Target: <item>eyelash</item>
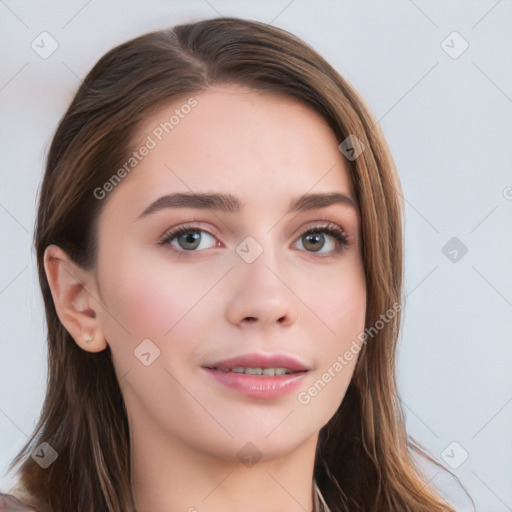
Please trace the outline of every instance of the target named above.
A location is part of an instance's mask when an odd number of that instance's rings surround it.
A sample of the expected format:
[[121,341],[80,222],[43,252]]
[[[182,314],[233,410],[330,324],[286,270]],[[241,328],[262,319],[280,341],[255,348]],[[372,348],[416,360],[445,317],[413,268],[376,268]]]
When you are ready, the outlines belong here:
[[[349,244],[350,238],[340,226],[332,223],[316,226],[305,231],[298,239],[300,239],[308,235],[321,233],[329,235],[335,239],[337,247],[332,251],[328,253],[317,253],[313,251],[302,251],[318,257],[325,257],[334,256],[343,251]],[[212,237],[217,238],[211,231],[197,226],[189,226],[185,225],[170,230],[163,235],[158,242],[158,245],[171,247],[175,254],[180,257],[185,256],[192,252],[202,252],[193,250],[180,250],[170,246],[170,242],[181,235],[189,233],[206,232]]]

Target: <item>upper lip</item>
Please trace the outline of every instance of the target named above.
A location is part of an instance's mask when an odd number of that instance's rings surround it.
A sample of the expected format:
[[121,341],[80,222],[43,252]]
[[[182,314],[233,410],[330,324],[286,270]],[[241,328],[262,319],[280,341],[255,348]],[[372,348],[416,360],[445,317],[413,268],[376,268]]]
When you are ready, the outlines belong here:
[[285,368],[295,372],[302,371],[309,371],[308,367],[295,357],[287,354],[271,353],[249,353],[222,360],[203,366],[206,368],[221,370],[230,370],[236,367],[267,368]]

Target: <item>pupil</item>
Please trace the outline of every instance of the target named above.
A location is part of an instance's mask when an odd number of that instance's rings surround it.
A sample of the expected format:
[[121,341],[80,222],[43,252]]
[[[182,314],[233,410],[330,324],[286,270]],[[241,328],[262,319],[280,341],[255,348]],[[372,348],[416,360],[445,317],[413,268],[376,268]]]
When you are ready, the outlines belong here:
[[[322,234],[311,234],[306,236],[307,243],[303,245],[308,249],[307,245],[310,244],[309,248],[313,250],[314,251],[321,249],[323,245],[324,241],[324,235]],[[319,243],[320,241],[320,245],[319,247]]]
[[[180,245],[185,249],[192,249],[197,247],[197,246],[196,242],[200,241],[201,236],[200,233],[187,233],[185,234],[184,234],[179,237],[180,241]],[[192,244],[192,247],[186,245],[187,244]],[[184,247],[181,242],[185,243]]]

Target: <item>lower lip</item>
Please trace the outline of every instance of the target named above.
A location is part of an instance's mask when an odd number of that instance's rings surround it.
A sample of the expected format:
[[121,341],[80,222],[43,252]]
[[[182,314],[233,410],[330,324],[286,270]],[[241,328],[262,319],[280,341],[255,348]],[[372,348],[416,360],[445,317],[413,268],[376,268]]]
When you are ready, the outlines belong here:
[[241,393],[247,396],[263,398],[270,398],[279,397],[290,393],[299,386],[307,372],[294,373],[278,376],[257,376],[248,374],[231,372],[225,372],[208,368],[202,368],[220,383]]

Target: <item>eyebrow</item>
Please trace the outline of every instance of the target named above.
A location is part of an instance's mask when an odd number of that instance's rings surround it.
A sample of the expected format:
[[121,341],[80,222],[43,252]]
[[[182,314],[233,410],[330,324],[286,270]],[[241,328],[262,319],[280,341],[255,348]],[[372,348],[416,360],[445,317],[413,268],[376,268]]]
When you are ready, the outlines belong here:
[[[161,196],[149,205],[137,218],[137,220],[164,209],[173,208],[187,208],[208,209],[220,211],[228,213],[239,213],[242,208],[242,202],[236,197],[231,194],[213,193],[191,193],[177,193]],[[333,204],[341,204],[350,206],[357,210],[358,208],[355,200],[351,197],[347,195],[339,193],[314,193],[310,194],[305,194],[292,200],[288,209],[288,213],[295,213],[328,207]]]

